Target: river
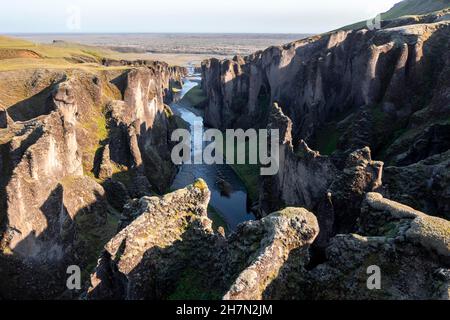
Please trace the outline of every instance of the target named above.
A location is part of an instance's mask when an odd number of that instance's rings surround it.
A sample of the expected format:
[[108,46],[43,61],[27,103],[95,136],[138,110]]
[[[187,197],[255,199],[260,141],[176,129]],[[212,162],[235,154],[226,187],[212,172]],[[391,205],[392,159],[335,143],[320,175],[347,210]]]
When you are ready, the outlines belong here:
[[[201,178],[205,180],[211,191],[211,198],[210,205],[214,210],[225,222],[229,231],[235,230],[238,225],[243,222],[256,219],[254,215],[248,211],[247,200],[247,192],[244,184],[229,165],[183,164],[180,168],[172,186],[173,191],[182,188],[193,183],[196,179]],[[191,74],[184,80],[184,84],[181,91],[175,97],[174,102],[170,105],[174,113],[178,115],[189,124],[191,131],[194,131],[194,126],[199,127],[203,130],[203,118],[196,112],[194,113],[186,101],[180,102],[186,93],[200,83],[201,77],[197,74]],[[225,195],[217,183],[220,179],[226,181],[231,190]],[[209,214],[211,219],[214,213],[210,210]]]

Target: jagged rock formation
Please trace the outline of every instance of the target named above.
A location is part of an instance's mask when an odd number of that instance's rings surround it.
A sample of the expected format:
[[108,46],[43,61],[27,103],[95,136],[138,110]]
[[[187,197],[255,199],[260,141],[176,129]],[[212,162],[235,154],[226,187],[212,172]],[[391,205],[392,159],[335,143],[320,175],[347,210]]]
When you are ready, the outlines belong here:
[[[250,263],[238,276],[234,281],[224,297],[225,300],[261,300],[284,290],[288,283],[279,278],[280,270],[288,259],[297,256],[297,267],[305,266],[309,261],[308,249],[315,239],[319,231],[318,223],[314,215],[302,208],[287,208],[279,212],[274,213],[257,222],[251,222],[241,225],[235,234],[228,239],[229,247],[228,262],[237,265],[242,263],[254,247],[259,248],[251,256]],[[228,273],[235,274],[235,270]],[[235,256],[239,257],[238,261]]]
[[[203,88],[209,99],[205,112],[206,123],[218,128],[265,128],[281,130],[279,173],[262,178],[257,206],[260,220],[243,223],[228,237],[222,230],[214,231],[206,212],[211,194],[203,179],[193,185],[161,197],[151,195],[167,191],[176,169],[170,160],[170,133],[179,125],[167,104],[172,98],[174,88],[179,88],[185,71],[159,62],[102,60],[102,70],[28,70],[1,73],[0,84],[11,82],[9,94],[0,93],[0,298],[79,298],[80,291],[66,291],[67,266],[80,265],[84,281],[100,259],[81,296],[88,299],[445,299],[450,299],[450,222],[439,217],[449,217],[450,202],[449,175],[450,58],[448,9],[432,14],[384,21],[380,30],[341,30],[227,61],[209,60],[202,65]],[[381,273],[381,289],[372,291],[367,285],[369,267],[378,267]],[[71,56],[76,63],[95,63],[96,58]]]
[[[448,221],[418,211],[387,198],[404,203],[433,215],[448,218],[449,206],[448,121],[450,114],[449,70],[450,66],[449,44],[450,26],[447,9],[440,12],[383,22],[379,30],[342,30],[298,41],[282,47],[273,47],[250,56],[221,61],[213,59],[204,62],[202,67],[203,79],[202,87],[209,100],[205,110],[206,123],[219,129],[260,127],[280,130],[280,170],[275,176],[260,178],[260,197],[256,208],[260,217],[286,206],[304,207],[315,213],[321,231],[312,246],[312,260],[307,271],[300,267],[295,256],[288,259],[278,273],[278,278],[291,285],[276,292],[267,289],[263,298],[300,299],[449,299],[448,243],[450,226]],[[367,286],[367,267],[380,266],[382,273],[382,290],[369,290]],[[326,154],[311,150],[308,144]],[[386,163],[372,160],[372,155]]]
[[[105,250],[91,279],[91,286],[87,293],[89,299],[161,299],[173,297],[181,298],[178,286],[187,272],[197,280],[187,289],[195,291],[195,285],[200,285],[203,294],[210,298],[241,299],[261,299],[290,255],[295,251],[301,262],[300,266],[308,262],[308,248],[318,233],[318,226],[315,218],[308,210],[291,208],[272,214],[261,220],[242,224],[235,233],[227,239],[211,230],[212,223],[207,216],[207,209],[210,193],[204,181],[200,180],[193,185],[161,198],[144,198],[131,202],[126,211],[124,229],[106,245]],[[274,292],[282,289],[286,284],[282,282],[275,287],[269,288]]]
[[336,173],[337,170],[328,157],[322,156],[317,152],[310,149],[302,139],[296,151],[294,151],[292,136],[292,121],[286,116],[278,105],[274,104],[270,115],[268,129],[280,129],[280,147],[279,172],[274,176],[268,176],[262,177],[259,211],[259,215],[263,216],[285,206],[300,206],[312,209],[316,205],[318,200],[322,198]]
[[[282,143],[280,172],[276,178],[263,180],[262,212],[270,212],[286,205],[301,205],[310,208],[314,207],[314,199],[323,196],[333,176],[333,166],[342,171],[349,154],[355,150],[369,146],[376,158],[383,160],[390,167],[411,165],[435,156],[445,157],[448,147],[448,120],[450,116],[449,72],[450,68],[449,42],[450,26],[447,10],[423,16],[416,21],[393,20],[378,30],[342,30],[301,40],[282,47],[273,47],[249,56],[220,61],[215,59],[205,61],[202,66],[203,80],[202,86],[209,100],[205,110],[205,120],[209,125],[222,129],[230,128],[271,127],[275,116],[272,106],[275,101],[281,109],[282,116],[289,119],[292,130],[287,143]],[[412,181],[408,174],[399,175],[394,168],[385,171],[386,181],[397,181],[389,184],[404,187],[390,192],[399,200],[410,191],[409,197],[415,198],[414,191],[406,188]],[[416,179],[422,181],[440,181],[433,184],[433,195],[447,194],[448,184],[443,173],[437,175],[430,166],[428,170],[416,170]],[[448,204],[446,195],[444,203],[439,205],[430,196],[417,202],[418,208],[431,214],[445,215]],[[331,158],[306,150],[304,142],[324,154],[331,154]],[[305,163],[312,166],[320,164],[314,171],[306,167]],[[301,156],[310,157],[305,161],[299,160]],[[277,127],[286,130],[286,123]],[[443,170],[445,163],[435,170]],[[431,190],[425,186],[422,190]]]
[[[210,193],[203,181],[198,184],[163,197],[142,198],[131,203],[132,208],[128,208],[127,212],[136,219],[132,222],[108,243],[97,267],[96,272],[91,278],[92,286],[88,294],[89,298],[112,299],[155,299],[167,297],[167,291],[173,290],[173,278],[179,277],[188,264],[205,260],[210,254],[207,249],[209,242],[215,241],[211,227],[212,223],[207,217],[207,207],[210,197]],[[199,256],[200,252],[207,254],[206,258]]]
[[[236,231],[227,237],[211,229],[212,222],[207,218],[206,214],[210,193],[205,183],[200,179],[193,185],[163,197],[143,198],[130,202],[123,216],[123,230],[107,244],[95,272],[91,277],[91,284],[86,293],[88,299],[181,299],[185,298],[236,299],[450,299],[450,222],[437,217],[433,217],[396,202],[384,198],[378,193],[366,193],[360,206],[359,217],[355,223],[358,234],[341,234],[333,236],[327,245],[324,260],[314,265],[309,265],[309,247],[314,241],[319,231],[318,223],[313,214],[302,208],[290,208],[271,214],[261,220],[242,223]],[[369,277],[367,269],[374,266],[381,269],[381,289],[371,291],[367,285]]]
[[166,111],[167,107],[164,103],[166,86],[169,86],[171,71],[159,74],[161,71],[144,68],[140,68],[131,71],[124,75],[124,81],[123,101],[113,101],[106,107],[110,116],[109,125],[111,129],[111,137],[109,145],[111,159],[117,164],[131,168],[136,168],[139,175],[145,176],[158,192],[163,192],[167,189],[174,177],[176,170],[170,158],[170,132],[176,128],[171,113]]
[[[43,72],[31,73],[33,87],[40,87],[39,81],[58,78],[56,83],[50,81],[50,87],[42,90],[28,102],[22,102],[9,107],[1,113],[6,117],[7,128],[2,130],[0,137],[0,195],[0,296],[10,298],[57,298],[66,292],[66,268],[73,264],[80,266],[85,276],[89,272],[102,247],[116,232],[118,226],[117,213],[135,192],[120,182],[120,178],[127,180],[134,179],[143,195],[162,190],[153,188],[149,182],[155,179],[155,185],[166,183],[174,176],[176,169],[168,158],[170,133],[177,125],[163,101],[169,101],[168,92],[172,92],[172,84],[181,81],[181,70],[170,68],[165,64],[152,63],[144,67],[125,70],[107,70],[96,73],[75,70],[66,72],[62,78],[57,74]],[[112,125],[116,119],[105,111],[111,104],[121,104],[124,108],[122,121],[126,133],[133,132],[128,140],[118,140],[114,138],[115,129]],[[117,150],[125,150],[143,160],[133,166],[115,157]],[[33,102],[36,106],[33,114],[24,111]],[[12,118],[7,117],[11,108]],[[94,180],[94,173],[100,179]]]
[[379,189],[382,184],[382,178],[383,162],[372,161],[371,150],[367,147],[351,153],[343,163],[342,168],[329,156],[322,156],[319,152],[311,150],[302,139],[295,151],[292,144],[292,122],[282,111],[278,105],[274,104],[270,115],[268,129],[280,129],[280,147],[279,172],[273,176],[265,176],[261,178],[260,196],[257,208],[259,216],[264,216],[271,212],[287,206],[303,207],[316,212],[322,232],[314,244],[324,248],[331,237],[338,233],[355,232],[356,222],[365,193]]
[[403,167],[387,167],[385,170],[384,184],[386,193],[390,198],[414,207],[421,208],[426,212],[435,215],[439,215],[450,220],[450,150],[443,153],[438,154],[414,164]]
[[[450,300],[450,259],[450,222],[440,218],[432,217],[401,204],[383,198],[379,193],[368,193],[361,210],[358,233],[365,236],[353,234],[339,235],[333,238],[326,252],[326,262],[290,281],[298,281],[296,298],[311,299],[441,299]],[[369,290],[367,286],[368,275],[367,271],[370,266],[378,266],[381,271],[381,290]]]
[[[448,38],[449,22],[444,20],[432,23],[411,25],[374,31],[365,30],[353,31],[339,31],[298,41],[282,47],[272,47],[266,50],[244,58],[236,57],[232,60],[219,61],[214,59],[204,62],[203,67],[204,89],[209,99],[209,104],[206,110],[206,121],[214,127],[227,128],[238,126],[255,127],[273,102],[278,102],[286,115],[293,120],[293,137],[308,139],[314,137],[316,130],[339,114],[348,114],[358,107],[381,105],[383,112],[402,118],[418,109],[410,99],[414,96],[426,96],[426,91],[434,89],[445,61],[446,44],[441,43]],[[424,83],[423,74],[430,78],[431,83]]]
[[[9,277],[10,272],[18,272],[19,276],[16,283],[10,279],[1,281],[8,285],[16,284],[15,290],[2,292],[2,294],[25,294],[31,297],[46,288],[49,295],[55,294],[65,283],[61,283],[55,290],[53,281],[45,284],[46,279],[38,269],[49,273],[53,270],[61,272],[61,264],[67,263],[75,258],[77,247],[77,238],[75,217],[82,209],[100,201],[103,195],[103,188],[92,180],[84,181],[81,154],[77,143],[76,124],[77,105],[71,93],[71,87],[68,82],[58,87],[54,96],[55,112],[29,124],[9,142],[9,157],[4,157],[5,165],[2,169],[5,174],[4,178],[6,203],[2,207],[2,235],[1,242],[2,256],[1,261],[4,277]],[[93,223],[106,218],[105,207],[97,203],[97,210],[92,210],[90,217]],[[81,194],[77,202],[66,194]],[[41,264],[54,266],[51,268],[42,268]],[[82,183],[71,183],[74,179]],[[82,197],[86,193],[91,196]]]

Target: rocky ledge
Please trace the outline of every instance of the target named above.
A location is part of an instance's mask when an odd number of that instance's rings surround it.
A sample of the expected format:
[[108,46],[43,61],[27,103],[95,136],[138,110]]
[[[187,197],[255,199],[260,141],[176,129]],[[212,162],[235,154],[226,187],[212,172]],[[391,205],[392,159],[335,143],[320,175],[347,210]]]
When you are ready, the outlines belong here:
[[[352,152],[370,147],[370,157],[366,157],[367,174],[377,175],[382,163],[371,163],[371,156],[385,163],[383,193],[394,200],[406,203],[429,214],[448,218],[450,184],[448,179],[450,99],[449,8],[437,13],[426,14],[417,18],[392,20],[378,29],[340,30],[304,39],[282,46],[272,47],[248,56],[222,60],[212,59],[204,61],[202,67],[203,80],[202,87],[209,100],[205,108],[205,120],[210,126],[221,129],[238,128],[279,128],[282,134],[279,175],[261,181],[260,201],[254,206],[262,216],[285,206],[299,206],[315,210],[328,190],[339,191],[338,182],[333,182],[335,175],[343,176],[350,165],[348,160]],[[368,184],[364,191],[377,188]]]
[[[97,71],[70,70],[59,73],[49,70],[29,71],[18,74],[6,71],[1,77],[21,77],[21,83],[30,83],[41,91],[0,111],[1,128],[0,145],[0,296],[7,298],[45,298],[72,297],[78,293],[67,293],[65,282],[67,266],[75,264],[83,269],[85,278],[88,274],[85,269],[93,265],[104,244],[116,234],[120,213],[130,197],[139,197],[165,191],[176,172],[176,168],[170,160],[170,133],[177,128],[177,121],[165,102],[169,102],[173,86],[181,83],[181,69],[177,71],[163,63],[150,63],[137,67],[132,65],[127,69]],[[35,105],[34,114],[29,111],[30,105]]]
[[[240,225],[237,231],[227,238],[220,232],[214,232],[211,227],[213,222],[207,217],[207,208],[210,197],[210,191],[203,180],[199,180],[193,185],[160,198],[156,197],[150,198],[146,197],[132,202],[128,205],[124,219],[129,222],[131,216],[136,218],[107,244],[95,272],[91,277],[91,285],[87,292],[87,297],[91,299],[145,299],[198,298],[202,297],[232,299],[263,299],[267,290],[274,292],[281,289],[285,284],[281,283],[274,287],[274,282],[286,261],[294,255],[298,258],[299,266],[308,264],[308,248],[319,232],[317,221],[313,214],[304,209],[290,208],[274,213],[259,221],[248,222]],[[202,296],[193,297],[188,295],[198,290]],[[187,278],[191,287],[183,288]]]
[[[311,246],[319,233],[318,221],[312,213],[302,208],[289,208],[270,214],[262,219],[241,224],[235,232],[226,237],[221,230],[215,231],[206,214],[210,193],[204,181],[198,180],[195,184],[162,197],[147,197],[131,201],[127,206],[123,216],[123,229],[106,246],[84,296],[89,299],[219,299],[233,300],[286,299],[450,299],[450,221],[430,216],[409,207],[387,199],[377,193],[366,193],[360,206],[357,221],[357,233],[334,235],[326,247],[324,258],[319,258]],[[368,271],[370,267],[378,267],[381,273],[381,289],[371,291],[368,286]]]

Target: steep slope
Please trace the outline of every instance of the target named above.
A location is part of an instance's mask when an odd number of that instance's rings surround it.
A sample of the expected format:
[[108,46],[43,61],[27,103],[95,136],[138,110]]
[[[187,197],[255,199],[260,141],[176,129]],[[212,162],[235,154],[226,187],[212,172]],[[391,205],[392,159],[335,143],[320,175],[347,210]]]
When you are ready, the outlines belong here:
[[393,8],[386,12],[381,15],[383,20],[390,20],[404,16],[411,15],[421,15],[433,12],[442,10],[450,7],[450,0],[427,0],[423,1],[415,0],[406,0],[395,4]]
[[[387,199],[376,193],[368,193],[361,208],[358,234],[346,234],[339,235],[332,239],[330,245],[326,250],[326,262],[317,266],[307,273],[300,275],[294,275],[290,280],[298,285],[291,293],[301,299],[350,299],[365,300],[370,299],[419,300],[435,299],[450,300],[450,274],[449,270],[450,244],[450,222],[443,219],[428,216],[416,210]],[[379,267],[382,273],[382,284],[380,290],[368,290],[367,283],[367,269],[372,266]]]
[[[205,108],[205,120],[211,126],[222,129],[233,128],[265,128],[271,123],[276,123],[272,117],[273,103],[277,102],[283,115],[291,121],[292,132],[287,154],[283,159],[277,183],[266,183],[262,190],[260,206],[271,202],[270,212],[287,204],[304,206],[311,210],[318,204],[310,198],[312,186],[327,185],[330,177],[320,181],[321,176],[304,169],[306,164],[298,165],[293,155],[304,154],[303,140],[313,149],[330,156],[338,169],[343,168],[349,154],[355,150],[369,146],[375,158],[385,161],[389,167],[410,165],[447,151],[449,147],[447,136],[450,114],[450,99],[448,86],[450,59],[449,51],[450,23],[443,15],[430,15],[423,21],[394,21],[395,26],[377,30],[338,31],[298,41],[282,47],[273,47],[250,56],[221,61],[214,59],[203,62],[203,89],[208,98],[208,103]],[[437,206],[431,200],[418,203],[420,209],[432,214],[446,215],[444,208],[448,207],[447,200]],[[417,172],[419,181],[437,181],[434,168]],[[433,185],[438,188],[437,193],[447,194],[449,185],[445,178]],[[389,194],[399,196],[401,192],[393,187]],[[285,195],[273,191],[284,185]],[[396,183],[403,186],[415,182],[402,180]],[[411,188],[410,198],[415,198],[414,192]],[[408,193],[407,188],[403,188],[401,194]],[[387,170],[385,174],[391,174],[394,170]],[[397,177],[407,178],[406,174]]]
[[[177,170],[168,157],[170,132],[176,128],[176,121],[166,105],[172,97],[173,87],[179,85],[185,69],[169,67],[166,63],[144,61],[122,63],[120,68],[86,67],[83,62],[76,62],[71,69],[39,69],[0,71],[0,81],[5,88],[9,84],[19,90],[3,91],[8,99],[2,100],[3,127],[0,132],[0,263],[1,273],[0,296],[7,298],[40,298],[73,297],[73,293],[67,293],[65,284],[66,270],[69,265],[79,265],[85,277],[90,272],[103,245],[117,232],[119,213],[130,196],[142,196],[161,191],[161,183],[166,188]],[[116,106],[123,108],[120,113]],[[121,157],[123,151],[126,157]]]
[[[212,221],[207,218],[207,208],[210,197],[210,192],[204,180],[198,180],[193,185],[160,198],[155,197],[136,200],[129,206],[127,214],[136,218],[107,244],[95,272],[91,278],[91,286],[86,293],[89,299],[123,299],[127,300],[156,299],[198,299],[203,298],[216,299],[223,298],[228,300],[261,299],[274,280],[288,258],[297,257],[298,267],[302,267],[308,262],[308,248],[318,233],[318,225],[314,215],[304,209],[290,208],[274,213],[259,221],[248,222],[240,225],[236,233],[227,238],[220,234],[212,232]],[[279,288],[285,287],[287,283],[282,283]]]
[[[331,238],[324,260],[317,264],[309,264],[311,252],[310,247],[317,235],[319,229],[316,217],[310,212],[302,208],[289,208],[273,213],[262,219],[241,224],[236,231],[227,237],[210,229],[212,224],[206,214],[210,193],[204,181],[198,180],[191,186],[174,192],[163,197],[146,197],[130,202],[122,218],[127,222],[124,227],[105,247],[85,295],[89,299],[117,299],[121,300],[162,299],[216,299],[235,300],[286,299],[449,299],[450,289],[449,265],[450,251],[449,233],[450,222],[443,219],[428,216],[411,208],[389,200],[376,193],[362,194],[362,201],[356,209],[358,218],[358,234],[341,234]],[[382,274],[382,290],[367,290],[367,269],[372,266],[380,266]]]
[[[403,0],[394,5],[391,9],[386,12],[380,14],[381,21],[381,25],[389,24],[389,21],[404,17],[404,19],[411,18],[419,18],[419,16],[427,15],[431,13],[441,11],[445,9],[450,9],[450,0]],[[367,27],[367,21],[363,21],[343,27],[342,30],[347,30],[358,29]],[[373,18],[372,16],[367,18]]]

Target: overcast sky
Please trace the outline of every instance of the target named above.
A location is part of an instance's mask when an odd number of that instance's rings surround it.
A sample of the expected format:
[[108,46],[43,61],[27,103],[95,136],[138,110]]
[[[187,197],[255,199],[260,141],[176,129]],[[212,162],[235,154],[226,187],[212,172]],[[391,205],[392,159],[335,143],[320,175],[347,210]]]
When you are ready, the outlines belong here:
[[230,0],[219,1],[215,0],[110,0],[106,1],[92,0],[22,0],[6,1],[2,0],[0,6],[0,33],[19,33],[42,32],[48,33],[81,32],[192,32],[265,33],[316,33],[328,31],[348,24],[373,17],[378,13],[386,11],[400,0]]

